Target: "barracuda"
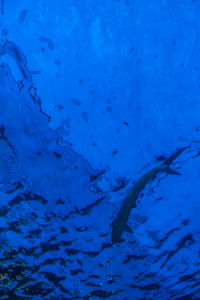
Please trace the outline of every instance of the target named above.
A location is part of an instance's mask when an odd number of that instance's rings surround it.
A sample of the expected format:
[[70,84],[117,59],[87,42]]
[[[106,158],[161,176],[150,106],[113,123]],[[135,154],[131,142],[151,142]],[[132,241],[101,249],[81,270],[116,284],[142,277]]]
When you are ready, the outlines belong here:
[[180,175],[182,174],[170,168],[170,166],[175,159],[188,147],[184,147],[177,151],[168,158],[165,162],[158,166],[148,171],[136,181],[123,202],[118,214],[115,220],[113,221],[112,226],[112,234],[111,238],[113,244],[120,242],[121,237],[124,231],[125,230],[129,231],[128,230],[127,222],[132,209],[133,208],[137,206],[136,201],[142,190],[145,188],[146,184],[153,180],[154,180],[158,173],[163,172],[170,174],[176,175]]

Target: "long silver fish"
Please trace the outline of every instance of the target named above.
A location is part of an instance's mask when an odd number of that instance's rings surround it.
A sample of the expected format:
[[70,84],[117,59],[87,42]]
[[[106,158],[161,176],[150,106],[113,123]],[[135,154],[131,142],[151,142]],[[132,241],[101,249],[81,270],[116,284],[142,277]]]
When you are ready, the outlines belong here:
[[159,166],[152,169],[148,171],[135,182],[132,187],[124,201],[115,220],[113,221],[112,226],[112,234],[111,238],[113,244],[116,243],[120,242],[121,237],[125,229],[127,228],[128,230],[127,223],[132,208],[136,207],[136,199],[137,201],[139,195],[146,185],[149,182],[155,179],[156,175],[160,172],[164,172],[168,174],[178,175],[182,174],[170,168],[170,166],[175,159],[188,147],[184,147],[179,150],[172,155],[163,163]]

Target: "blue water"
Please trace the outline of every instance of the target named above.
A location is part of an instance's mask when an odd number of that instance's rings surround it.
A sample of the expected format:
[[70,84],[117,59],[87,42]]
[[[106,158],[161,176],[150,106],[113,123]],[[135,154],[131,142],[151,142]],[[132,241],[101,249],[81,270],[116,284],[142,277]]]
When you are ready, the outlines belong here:
[[40,0],[0,0],[0,231],[0,299],[42,299],[49,300],[53,299],[174,300],[200,300],[200,223],[199,219],[200,145],[200,1],[191,1],[87,0]]

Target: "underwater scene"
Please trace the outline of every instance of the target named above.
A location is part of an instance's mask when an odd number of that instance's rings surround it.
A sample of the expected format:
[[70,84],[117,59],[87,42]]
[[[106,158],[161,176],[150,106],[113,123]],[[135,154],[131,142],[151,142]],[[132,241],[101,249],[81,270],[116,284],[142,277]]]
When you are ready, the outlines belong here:
[[153,0],[0,0],[0,299],[20,300],[73,300],[108,299],[117,300],[200,300],[200,45],[200,2],[196,0],[179,1]]

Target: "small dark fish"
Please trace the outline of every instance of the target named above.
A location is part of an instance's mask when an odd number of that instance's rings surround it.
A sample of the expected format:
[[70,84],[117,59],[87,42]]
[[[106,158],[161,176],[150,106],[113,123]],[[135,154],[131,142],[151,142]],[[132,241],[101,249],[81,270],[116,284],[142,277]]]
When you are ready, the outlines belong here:
[[155,179],[155,178],[159,172],[164,172],[168,174],[178,175],[182,174],[170,168],[170,166],[175,159],[186,149],[189,147],[184,147],[174,153],[159,166],[152,169],[148,171],[135,182],[131,190],[130,190],[121,207],[117,217],[112,224],[112,234],[111,238],[113,244],[116,243],[120,242],[121,237],[124,231],[127,227],[127,222],[132,208],[136,207],[136,201],[141,192],[145,187],[147,183]]

